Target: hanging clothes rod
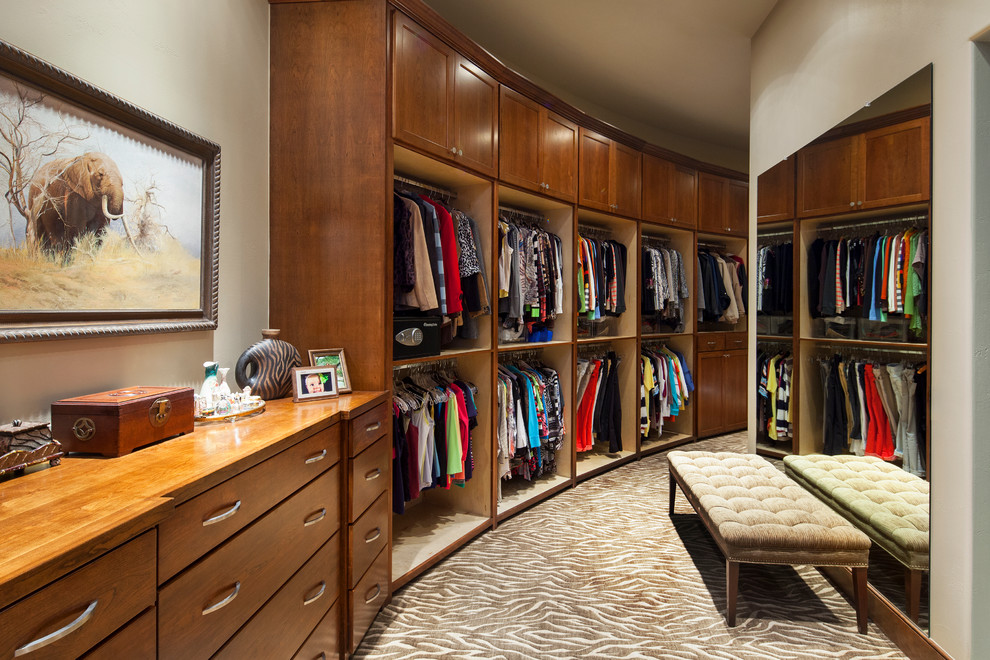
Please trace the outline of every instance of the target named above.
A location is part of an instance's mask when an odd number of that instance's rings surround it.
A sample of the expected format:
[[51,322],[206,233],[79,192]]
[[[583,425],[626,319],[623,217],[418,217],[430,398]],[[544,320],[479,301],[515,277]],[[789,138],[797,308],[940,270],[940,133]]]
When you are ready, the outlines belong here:
[[928,356],[925,348],[891,347],[843,346],[825,342],[820,342],[824,348],[840,355],[853,355],[864,353],[881,354],[891,356],[915,355],[924,356]]
[[524,361],[528,362],[539,361],[543,355],[541,349],[525,349],[523,350],[513,351],[505,353],[499,354],[499,364],[510,364]]
[[672,243],[672,239],[668,237],[642,235],[642,242],[647,245],[659,245],[664,247],[668,246]]
[[927,225],[928,216],[925,214],[920,215],[874,219],[831,225],[823,227],[819,227],[818,232],[823,233],[843,232],[856,231],[873,227],[884,226],[921,226],[920,223]]
[[605,228],[595,226],[578,224],[578,235],[587,238],[598,238],[606,240],[611,240],[613,237],[613,233],[609,230]]
[[719,250],[725,252],[730,252],[728,246],[724,244],[713,243],[704,241],[698,241],[697,246],[699,248],[703,248]]
[[455,192],[443,188],[398,174],[394,174],[393,179],[397,182],[418,188],[425,191],[430,192],[452,199],[458,198]]
[[760,240],[766,238],[785,237],[789,237],[793,238],[793,230],[785,230],[787,231],[780,230],[782,231],[764,232],[759,232],[758,230],[757,239]]
[[511,217],[519,217],[525,219],[533,220],[542,223],[549,222],[549,218],[544,215],[534,212],[502,205],[499,205],[498,209],[500,213],[505,213]]
[[457,362],[456,358],[448,358],[440,360],[393,366],[393,378],[402,372],[415,373],[440,371],[441,370],[456,366]]

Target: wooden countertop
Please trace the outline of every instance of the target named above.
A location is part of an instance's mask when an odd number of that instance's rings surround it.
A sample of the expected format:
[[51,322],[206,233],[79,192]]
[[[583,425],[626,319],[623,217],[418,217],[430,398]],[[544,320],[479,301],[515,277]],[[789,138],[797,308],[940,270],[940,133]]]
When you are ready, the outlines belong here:
[[0,609],[159,523],[179,504],[336,422],[350,419],[388,400],[385,392],[356,392],[333,399],[294,403],[289,398],[267,402],[267,410],[259,416],[234,421],[197,424],[194,432],[155,444],[118,458],[64,457],[61,465],[0,483]]

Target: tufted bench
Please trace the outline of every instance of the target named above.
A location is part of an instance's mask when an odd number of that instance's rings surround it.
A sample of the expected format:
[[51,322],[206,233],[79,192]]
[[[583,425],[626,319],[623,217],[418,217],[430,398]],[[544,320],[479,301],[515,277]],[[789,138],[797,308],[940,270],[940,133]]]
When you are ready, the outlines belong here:
[[877,544],[906,567],[908,616],[917,623],[919,614],[922,574],[929,569],[929,482],[876,457],[844,455],[837,456],[807,455],[784,457],[786,473],[865,533]]
[[864,534],[764,459],[756,455],[694,451],[673,451],[668,454],[670,477],[670,511],[672,515],[678,484],[726,558],[727,602],[726,620],[729,626],[734,626],[739,563],[851,566],[854,578],[858,631],[866,634],[867,626],[866,580],[870,541]]

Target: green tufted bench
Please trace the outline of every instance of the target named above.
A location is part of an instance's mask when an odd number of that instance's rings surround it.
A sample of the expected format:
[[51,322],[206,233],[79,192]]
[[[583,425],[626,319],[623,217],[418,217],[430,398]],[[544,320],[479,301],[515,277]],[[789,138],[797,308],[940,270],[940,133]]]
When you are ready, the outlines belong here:
[[784,457],[786,473],[866,534],[877,544],[906,567],[906,586],[909,617],[917,623],[920,609],[921,577],[929,567],[929,483],[922,479],[876,457],[844,455],[835,456],[808,455]]
[[729,627],[734,626],[739,564],[746,563],[851,567],[853,571],[858,630],[864,634],[867,630],[867,593],[866,582],[870,543],[869,538],[763,458],[755,455],[696,451],[672,451],[667,455],[670,474],[670,511],[672,515],[678,485],[718,545],[726,560],[727,600],[726,617]]

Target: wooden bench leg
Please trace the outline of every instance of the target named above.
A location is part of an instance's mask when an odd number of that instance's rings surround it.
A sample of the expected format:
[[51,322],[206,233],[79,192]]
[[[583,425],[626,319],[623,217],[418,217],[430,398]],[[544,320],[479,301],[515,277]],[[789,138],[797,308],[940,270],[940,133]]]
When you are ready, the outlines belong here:
[[738,584],[739,563],[726,559],[726,595],[727,599],[726,618],[728,627],[734,627],[736,624],[736,607]]
[[908,614],[909,618],[915,623],[919,622],[921,593],[922,571],[915,569],[906,569],[906,590]]
[[668,476],[669,480],[669,514],[673,514],[674,512],[677,484],[673,474],[669,472]]
[[868,600],[867,577],[867,567],[852,567],[854,583],[855,605],[857,616],[858,633],[867,634],[868,616]]

